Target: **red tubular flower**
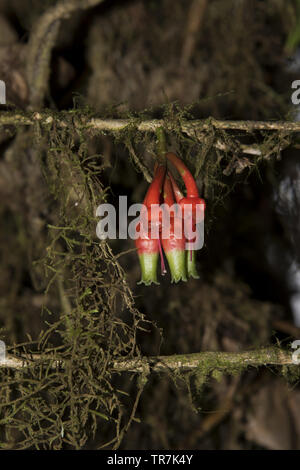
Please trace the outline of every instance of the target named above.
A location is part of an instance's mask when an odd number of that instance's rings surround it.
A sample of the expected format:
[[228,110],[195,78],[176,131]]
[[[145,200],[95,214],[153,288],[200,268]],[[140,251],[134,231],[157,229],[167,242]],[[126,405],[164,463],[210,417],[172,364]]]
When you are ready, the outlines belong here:
[[[180,174],[183,179],[186,189],[187,195],[178,202],[182,208],[184,218],[188,218],[192,215],[193,219],[193,222],[197,223],[202,221],[203,219],[198,220],[196,211],[197,205],[202,205],[204,211],[205,207],[205,203],[204,199],[200,198],[199,195],[197,186],[193,176],[184,163],[174,153],[170,152],[166,154],[166,158],[173,164]],[[191,205],[192,214],[190,212],[188,205]]]
[[155,165],[154,177],[152,182],[149,187],[147,192],[143,204],[147,207],[146,216],[146,222],[143,218],[143,222],[145,222],[150,226],[157,226],[161,229],[161,221],[162,217],[160,207],[159,208],[160,202],[163,182],[165,177],[166,167],[163,165]]
[[175,196],[176,201],[179,205],[179,203],[184,197],[184,196],[182,192],[178,186],[174,178],[170,172],[168,172],[168,175],[170,179],[172,186],[173,192]]
[[[147,231],[141,233],[141,237],[136,239],[135,243],[138,253],[141,270],[141,280],[137,284],[144,284],[147,286],[153,283],[158,285],[157,276],[157,267],[159,255],[159,245],[157,239],[151,239],[149,235]],[[138,224],[137,229],[140,230],[140,224]]]
[[[200,275],[199,277],[196,266],[196,257],[194,249],[189,251],[186,251],[186,264],[187,276],[192,278],[199,279]],[[176,201],[179,205],[179,203],[183,198],[183,194],[172,175],[169,172],[169,176],[172,186],[173,192],[175,196]],[[194,239],[190,241],[194,242],[196,240]]]
[[[160,197],[162,186],[166,171],[164,166],[157,166],[155,172],[153,180],[148,189],[143,203],[146,208],[146,213],[142,211],[141,218],[141,222],[137,226],[137,230],[141,232],[141,236],[134,241],[137,249],[142,275],[141,280],[139,284],[151,285],[152,283],[159,284],[157,280],[157,268],[159,253],[162,256],[161,246],[159,238],[151,238],[151,228],[152,222],[160,228],[161,224],[161,218],[156,208],[151,211],[151,206],[155,203],[159,208]],[[162,271],[165,271],[162,257]]]
[[173,193],[171,182],[169,177],[167,174],[164,184],[164,202],[167,207],[170,219],[169,227],[169,234],[168,238],[162,238],[162,245],[167,258],[171,274],[171,282],[178,283],[180,280],[187,281],[186,272],[185,247],[185,239],[182,228],[182,218],[178,216],[168,209],[175,203]]
[[[202,221],[204,217],[205,203],[204,199],[200,198],[199,195],[196,183],[191,173],[183,162],[173,153],[170,152],[166,154],[166,158],[172,163],[181,175],[185,184],[187,195],[178,202],[182,209],[185,225],[186,231],[187,231],[186,235],[187,241],[191,243],[194,238],[192,233],[194,228],[196,224]],[[191,249],[190,252],[190,262],[192,262],[193,254]],[[197,210],[200,207],[204,211],[199,214]]]

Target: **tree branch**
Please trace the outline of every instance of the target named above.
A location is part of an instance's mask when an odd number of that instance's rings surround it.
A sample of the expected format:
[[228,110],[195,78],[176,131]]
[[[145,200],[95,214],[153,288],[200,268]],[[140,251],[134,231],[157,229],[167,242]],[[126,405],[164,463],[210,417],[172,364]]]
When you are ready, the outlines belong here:
[[[114,361],[110,364],[114,372],[135,372],[139,373],[152,372],[165,372],[170,370],[177,371],[187,371],[204,367],[209,370],[226,370],[234,367],[241,368],[252,366],[256,367],[276,365],[280,366],[294,364],[292,358],[292,352],[273,347],[235,353],[227,352],[202,352],[191,354],[166,356],[135,358],[137,359],[119,360]],[[67,361],[59,359],[54,356],[41,356],[37,354],[29,355],[25,357],[18,357],[8,353],[5,359],[0,360],[0,368],[21,369],[43,363],[48,366],[50,363],[52,368],[65,368]]]
[[70,16],[75,10],[82,9],[87,9],[105,1],[103,0],[63,0],[45,12],[38,20],[32,31],[28,45],[28,54],[27,77],[30,94],[30,103],[33,108],[37,109],[41,107],[43,103],[44,96],[47,90],[50,72],[50,68],[51,52],[55,44],[59,29],[60,24],[62,20]]
[[[189,135],[197,134],[197,132],[211,128],[227,130],[242,130],[248,132],[252,132],[256,130],[279,130],[289,132],[300,132],[300,122],[286,121],[251,121],[247,120],[233,121],[226,121],[209,118],[210,119],[200,120],[182,121],[181,126],[181,130]],[[116,132],[122,130],[131,123],[132,126],[132,120],[113,120],[94,118],[89,121],[88,126],[99,130]],[[167,124],[162,120],[154,119],[140,122],[137,125],[137,129],[142,132],[154,132],[159,127],[167,127]]]
[[[300,132],[300,121],[259,121],[239,120],[235,121],[219,120],[211,118],[200,120],[182,120],[180,124],[182,132],[195,136],[199,132],[213,128],[227,130],[241,130],[247,132],[252,132],[258,130],[292,132]],[[141,120],[132,118],[130,119],[115,119],[95,118],[87,119],[84,114],[76,113],[77,120],[74,126],[94,129],[105,132],[110,132],[114,133],[122,131],[128,127],[135,126],[138,131],[143,132],[155,132],[160,126],[167,130],[170,126],[168,122],[160,119]],[[43,125],[48,125],[54,122],[58,125],[64,127],[68,125],[66,118],[76,114],[72,111],[54,112],[48,110],[41,112],[32,112],[24,113],[20,111],[10,112],[12,111],[0,111],[0,125],[33,125],[37,120]]]
[[[118,119],[88,118],[79,112],[70,111],[54,112],[48,110],[41,112],[30,112],[24,113],[20,111],[11,112],[9,111],[0,111],[0,125],[13,125],[17,126],[21,125],[30,126],[38,121],[42,127],[49,128],[54,124],[58,127],[66,128],[69,124],[70,117],[74,117],[72,124],[75,128],[82,129],[84,128],[98,131],[102,133],[109,133],[116,134],[123,131],[127,128],[133,129],[134,127],[139,132],[149,132],[154,133],[160,128],[171,130],[170,124],[166,121],[159,119],[142,120],[133,118],[129,119]],[[271,131],[279,131],[287,133],[295,133],[300,132],[300,122],[286,121],[226,121],[210,118],[203,120],[181,120],[179,125],[182,133],[194,138],[201,139],[203,136],[202,132],[211,129],[218,129],[231,131],[236,130],[250,133],[257,130]],[[238,151],[245,154],[264,157],[264,149],[258,144],[251,145],[239,144]],[[224,142],[217,138],[213,143],[214,148],[224,151],[229,150]],[[146,180],[151,181],[151,175],[147,174]]]

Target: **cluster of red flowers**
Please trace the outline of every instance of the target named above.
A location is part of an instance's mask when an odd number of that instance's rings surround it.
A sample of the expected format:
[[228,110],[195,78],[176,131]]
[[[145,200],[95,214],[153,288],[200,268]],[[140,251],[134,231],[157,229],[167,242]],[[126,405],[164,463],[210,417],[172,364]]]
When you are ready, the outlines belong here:
[[[167,153],[165,158],[173,164],[180,174],[186,187],[186,196],[184,197],[171,174],[164,165],[156,165],[153,180],[149,187],[143,202],[146,212],[146,223],[141,231],[141,222],[136,229],[142,234],[135,241],[141,267],[142,277],[140,282],[149,285],[153,283],[158,284],[157,277],[157,268],[159,256],[161,257],[161,272],[163,276],[166,272],[163,254],[164,250],[171,273],[171,282],[187,281],[187,277],[199,278],[196,268],[195,253],[193,249],[186,250],[186,242],[192,243],[195,237],[194,231],[197,221],[197,206],[202,205],[204,218],[205,201],[199,195],[196,183],[191,173],[183,162],[173,153]],[[172,207],[175,201],[181,209],[179,213],[169,210],[169,230],[167,238],[161,236],[162,228],[162,218],[161,203],[165,210]],[[181,225],[190,218],[192,230],[190,235],[185,233]],[[153,238],[153,228],[158,230],[159,236]]]

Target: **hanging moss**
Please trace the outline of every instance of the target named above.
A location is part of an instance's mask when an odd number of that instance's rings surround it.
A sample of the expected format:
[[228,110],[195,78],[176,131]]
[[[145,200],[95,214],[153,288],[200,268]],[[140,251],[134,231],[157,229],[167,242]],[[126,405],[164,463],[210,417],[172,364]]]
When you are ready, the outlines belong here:
[[[40,334],[23,346],[17,346],[12,350],[29,358],[31,352],[40,353],[40,360],[25,371],[11,372],[0,370],[2,409],[0,424],[6,428],[2,448],[50,448],[57,449],[67,446],[80,449],[94,437],[97,429],[104,426],[110,439],[110,443],[101,442],[98,446],[118,447],[131,420],[130,411],[124,414],[124,398],[128,393],[116,384],[110,360],[137,357],[140,353],[137,337],[139,331],[145,331],[152,323],[138,310],[124,270],[107,242],[97,240],[95,233],[96,223],[95,208],[107,198],[107,189],[101,181],[104,168],[102,154],[90,154],[89,141],[104,134],[86,124],[94,116],[90,109],[80,108],[67,113],[44,112],[42,116],[37,116],[33,128],[25,130],[20,126],[30,118],[28,114],[20,114],[18,133],[12,151],[20,164],[30,153],[39,160],[43,185],[43,196],[39,201],[45,216],[38,231],[39,247],[35,246],[29,234],[24,235],[23,247],[25,251],[30,247],[28,268],[36,288],[45,293],[42,311],[44,322]],[[187,111],[173,104],[163,110],[163,123],[167,145],[186,157],[187,163],[199,179],[201,191],[209,201],[213,201],[211,212],[232,189],[231,173],[236,175],[240,156],[240,136],[215,129],[210,120],[200,135],[183,133],[181,127]],[[135,113],[130,124],[118,133],[113,133],[114,145],[126,147],[134,156],[130,162],[137,171],[151,174],[157,146],[156,136],[153,132],[143,133],[137,130],[137,124],[145,115]],[[192,402],[194,393],[198,394],[210,379],[220,380],[224,374],[241,374],[247,366],[224,361],[222,355],[215,354],[206,358],[192,374],[171,373],[175,382],[183,378],[187,383]],[[286,136],[276,132],[270,137],[261,133],[253,135],[268,158],[291,141]],[[50,355],[68,366],[62,369],[44,369],[44,362]],[[254,158],[241,174],[242,179],[258,167],[260,158]],[[140,383],[135,387],[136,400],[140,399],[142,388]],[[134,401],[130,403],[134,414],[138,402]],[[146,145],[149,158],[143,159]]]

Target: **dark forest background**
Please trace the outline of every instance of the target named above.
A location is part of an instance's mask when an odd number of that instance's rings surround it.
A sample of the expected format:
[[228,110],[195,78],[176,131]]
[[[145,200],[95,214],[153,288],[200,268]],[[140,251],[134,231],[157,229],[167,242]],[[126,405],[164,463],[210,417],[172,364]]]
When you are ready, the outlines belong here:
[[[299,107],[291,103],[292,81],[300,78],[300,5],[298,1],[286,0],[261,1],[257,0],[125,0],[107,0],[101,5],[82,11],[78,10],[63,22],[53,49],[49,84],[43,106],[57,112],[76,108],[92,110],[102,115],[121,116],[133,115],[159,118],[182,110],[194,119],[214,118],[225,120],[299,120]],[[299,220],[300,186],[299,143],[284,132],[278,136],[278,143],[285,139],[290,143],[258,162],[249,154],[245,169],[232,171],[224,166],[207,174],[207,182],[199,172],[197,182],[206,199],[207,205],[204,248],[196,255],[201,279],[172,285],[167,275],[157,287],[136,286],[140,273],[136,252],[131,252],[119,258],[137,307],[151,323],[148,332],[137,331],[138,350],[144,355],[192,353],[202,351],[226,351],[235,352],[280,344],[288,348],[293,340],[300,339],[300,225]],[[300,449],[300,393],[298,381],[291,382],[288,371],[269,367],[249,369],[240,373],[214,374],[190,385],[163,374],[152,374],[139,401],[136,416],[119,446],[125,449]],[[53,203],[38,162],[27,149],[27,157],[16,158],[15,140],[19,138],[18,148],[28,145],[28,133],[17,135],[2,127],[0,131],[0,328],[6,343],[12,345],[36,338],[45,327],[45,316],[41,312],[45,302],[43,274],[32,269],[32,262],[44,256],[47,245],[46,222]],[[32,0],[0,0],[0,78],[7,83],[7,109],[27,110],[30,104],[27,70],[27,48],[30,34],[39,17],[56,2]],[[104,135],[95,135],[89,142],[88,153],[102,156],[101,187],[107,189],[106,202],[116,202],[118,195],[127,195],[130,202],[141,202],[148,185],[133,163],[127,144]],[[134,149],[152,173],[155,144],[148,136],[134,142]],[[132,405],[132,390],[138,380],[129,373],[113,378],[114,386],[129,393],[123,405],[124,415]],[[195,172],[194,150],[170,133],[167,142],[168,148],[178,152]],[[108,422],[97,426],[96,438],[85,440],[81,448],[95,448],[98,441],[109,440],[111,433]],[[14,449],[20,439],[20,430],[14,428],[7,436],[3,420],[0,441]],[[47,305],[57,316],[60,309],[58,290],[46,294]],[[131,240],[117,240],[109,243],[114,254],[134,248]],[[255,143],[267,142],[269,134],[262,132],[254,135]],[[243,136],[243,143],[253,142],[253,135]],[[123,309],[117,300],[116,311]],[[239,141],[239,131],[233,137]],[[68,184],[69,174],[62,184]]]

